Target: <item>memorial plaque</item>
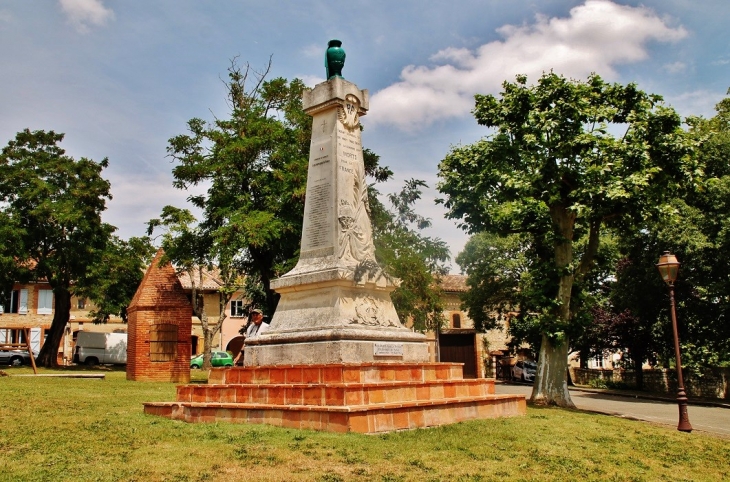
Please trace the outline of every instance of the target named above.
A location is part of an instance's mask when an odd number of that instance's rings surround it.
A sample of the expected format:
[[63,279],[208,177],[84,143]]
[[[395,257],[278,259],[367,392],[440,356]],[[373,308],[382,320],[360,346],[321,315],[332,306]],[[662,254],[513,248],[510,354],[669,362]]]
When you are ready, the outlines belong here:
[[401,343],[374,343],[373,348],[374,352],[373,353],[374,356],[403,356],[404,352],[404,345]]
[[328,135],[311,146],[307,183],[305,209],[302,239],[302,254],[308,251],[320,250],[324,248],[330,248],[334,246],[334,214],[333,210],[334,200],[333,169],[335,161],[332,156],[331,150],[332,140]]

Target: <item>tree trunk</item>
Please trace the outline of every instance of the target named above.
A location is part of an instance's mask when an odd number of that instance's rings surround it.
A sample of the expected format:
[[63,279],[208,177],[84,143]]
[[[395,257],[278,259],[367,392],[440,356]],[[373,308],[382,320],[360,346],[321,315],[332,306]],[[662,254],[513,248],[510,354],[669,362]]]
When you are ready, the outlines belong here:
[[[569,345],[569,341],[566,335],[543,333],[536,376],[531,401],[537,405],[553,405],[574,408],[567,386],[567,376]],[[558,276],[557,306],[554,314],[563,323],[567,325],[571,319],[571,309],[570,305],[574,276],[571,266],[573,259],[572,243],[575,221],[575,214],[571,212],[561,203],[550,207],[551,216],[557,236],[554,245],[554,261]]]
[[212,343],[213,333],[209,330],[204,328],[203,330],[204,346],[204,350],[203,369],[210,369],[212,365],[211,362],[211,357]]
[[46,334],[46,339],[42,347],[37,360],[37,365],[48,368],[54,367],[58,367],[58,350],[62,340],[64,332],[70,318],[71,299],[71,295],[66,287],[54,288],[54,313],[52,323],[50,328]]
[[642,366],[644,358],[645,358],[643,354],[639,357],[633,358],[635,374],[636,390],[643,390],[644,386],[644,382],[643,371]]
[[543,334],[537,369],[531,400],[536,405],[554,405],[567,408],[575,408],[570,396],[567,383],[568,356],[569,344],[567,339],[558,344],[554,342],[547,336]]

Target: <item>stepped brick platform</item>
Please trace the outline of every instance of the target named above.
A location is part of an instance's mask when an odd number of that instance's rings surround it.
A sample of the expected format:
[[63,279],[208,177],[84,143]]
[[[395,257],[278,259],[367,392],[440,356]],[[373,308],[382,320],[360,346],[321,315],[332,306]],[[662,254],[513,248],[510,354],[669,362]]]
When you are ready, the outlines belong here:
[[443,425],[468,420],[523,415],[527,412],[525,397],[521,395],[494,395],[494,379],[463,379],[461,363],[366,363],[362,364],[312,365],[281,365],[265,367],[215,368],[210,371],[208,385],[182,385],[177,387],[177,401],[144,403],[144,413],[190,422],[205,422],[264,423],[283,427],[345,432],[376,433]]

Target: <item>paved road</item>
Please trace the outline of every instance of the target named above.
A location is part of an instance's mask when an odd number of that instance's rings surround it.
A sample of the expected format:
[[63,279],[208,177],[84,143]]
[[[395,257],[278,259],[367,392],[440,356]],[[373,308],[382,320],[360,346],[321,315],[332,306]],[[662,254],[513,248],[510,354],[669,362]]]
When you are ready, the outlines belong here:
[[[678,408],[676,403],[618,396],[575,390],[570,390],[572,400],[578,409],[603,413],[652,422],[676,427],[678,422]],[[730,438],[730,409],[718,407],[696,406],[692,405],[690,400],[688,412],[690,422],[694,430],[707,432]],[[496,393],[506,393],[525,394],[529,401],[532,390],[532,386],[513,384],[496,383]]]

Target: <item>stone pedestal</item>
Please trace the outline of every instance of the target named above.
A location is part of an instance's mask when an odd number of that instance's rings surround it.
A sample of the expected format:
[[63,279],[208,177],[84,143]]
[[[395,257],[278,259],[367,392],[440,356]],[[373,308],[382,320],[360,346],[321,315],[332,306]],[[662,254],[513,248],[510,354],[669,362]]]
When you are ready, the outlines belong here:
[[341,78],[334,77],[304,94],[303,107],[313,120],[303,228],[299,261],[295,269],[270,284],[281,296],[269,331],[255,339],[246,341],[245,366],[321,363],[351,363],[385,361],[427,362],[429,358],[425,337],[402,326],[389,295],[396,287],[397,280],[388,279],[375,262],[361,140],[359,118],[367,112],[369,101],[368,92]]

